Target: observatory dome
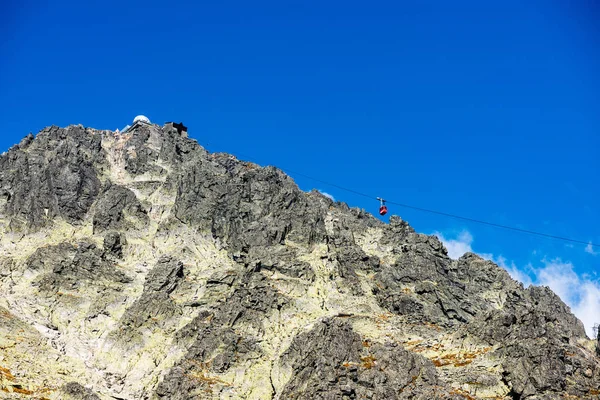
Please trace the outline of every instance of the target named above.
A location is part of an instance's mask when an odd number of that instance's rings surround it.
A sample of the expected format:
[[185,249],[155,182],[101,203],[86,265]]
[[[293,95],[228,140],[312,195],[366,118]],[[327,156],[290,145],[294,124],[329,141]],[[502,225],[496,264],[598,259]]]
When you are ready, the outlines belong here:
[[150,120],[145,116],[143,115],[139,115],[134,118],[133,123],[140,122],[141,122],[145,123],[150,124]]

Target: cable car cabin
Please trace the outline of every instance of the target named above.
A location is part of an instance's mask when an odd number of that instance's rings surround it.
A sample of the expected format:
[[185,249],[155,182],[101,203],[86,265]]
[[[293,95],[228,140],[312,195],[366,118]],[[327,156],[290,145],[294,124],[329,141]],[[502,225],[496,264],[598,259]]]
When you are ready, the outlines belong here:
[[381,216],[385,215],[388,211],[386,204],[385,206],[385,201],[383,198],[377,197],[377,201],[378,199],[380,202],[380,206],[379,213]]

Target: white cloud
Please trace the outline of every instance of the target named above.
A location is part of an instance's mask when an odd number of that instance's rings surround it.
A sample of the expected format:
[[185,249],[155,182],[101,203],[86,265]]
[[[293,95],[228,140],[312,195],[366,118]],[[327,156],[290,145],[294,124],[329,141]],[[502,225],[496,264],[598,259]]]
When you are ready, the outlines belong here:
[[585,252],[593,255],[597,255],[600,253],[596,251],[595,252],[594,247],[591,242],[585,247]]
[[[542,259],[541,265],[536,267],[530,263],[523,267],[519,267],[513,262],[508,262],[505,257],[486,253],[476,253],[481,257],[492,261],[506,270],[512,278],[523,283],[526,288],[531,284],[548,286],[570,307],[572,312],[583,322],[588,336],[593,337],[592,329],[595,323],[600,323],[600,280],[587,274],[578,275],[572,263],[564,262],[557,258],[552,260]],[[457,237],[453,238],[444,235],[438,232],[434,233],[448,250],[449,257],[457,259],[467,252],[476,252],[472,250],[473,236],[466,230],[460,233]],[[594,251],[589,244],[590,249],[586,248],[586,252]],[[533,252],[534,257],[539,253]],[[600,254],[595,251],[591,254]]]
[[334,196],[330,194],[319,189],[317,190],[324,196],[335,202],[335,200]]
[[[508,263],[505,257],[501,256],[495,256],[489,253],[478,253],[472,250],[473,237],[468,231],[464,230],[454,240],[438,232],[432,233],[440,239],[448,251],[448,255],[453,259],[457,259],[467,252],[473,252],[485,259],[489,260],[506,269],[513,279],[517,280],[523,283],[526,287],[532,284],[532,280],[528,274],[522,270],[518,268],[514,262]],[[528,269],[532,269],[530,265]]]
[[574,271],[571,263],[564,263],[559,258],[551,261],[543,260],[544,267],[535,270],[536,274],[536,283],[541,285],[548,286],[567,303],[575,303],[577,291],[572,288],[578,288],[580,279]]
[[493,259],[494,262],[506,270],[513,279],[523,283],[524,287],[526,288],[534,283],[527,271],[532,271],[533,267],[529,264],[523,269],[518,268],[516,264],[512,261],[508,264],[505,258],[500,255],[497,259]]
[[600,283],[589,280],[584,280],[582,285],[580,288],[580,299],[577,305],[573,309],[574,314],[583,321],[588,336],[593,337],[593,327],[596,323],[600,323]]
[[509,264],[506,258],[501,255],[496,257],[492,254],[488,253],[476,253],[481,257],[485,259],[489,260],[493,262],[499,266],[505,269],[513,279],[522,282],[525,288],[533,283],[531,277],[524,271],[529,271],[533,270],[531,264],[529,264],[522,270],[518,268],[516,264],[512,260]]
[[473,241],[473,237],[469,232],[465,230],[460,233],[456,239],[451,239],[447,238],[442,234],[438,232],[434,232],[433,235],[437,236],[444,245],[448,251],[449,257],[453,259],[458,259],[463,255],[468,252],[472,252],[471,244]]
[[594,324],[600,322],[600,281],[594,280],[588,275],[579,276],[574,270],[574,266],[569,262],[563,262],[559,259],[550,260],[543,260],[544,266],[535,270],[536,278],[536,284],[548,286],[570,307],[572,311],[584,324],[588,336],[592,336],[592,328]]

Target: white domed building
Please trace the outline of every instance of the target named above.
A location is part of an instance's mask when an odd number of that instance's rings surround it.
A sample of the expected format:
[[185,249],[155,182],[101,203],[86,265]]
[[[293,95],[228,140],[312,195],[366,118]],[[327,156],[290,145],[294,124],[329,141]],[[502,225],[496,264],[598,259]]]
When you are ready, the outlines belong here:
[[145,116],[143,115],[139,115],[135,117],[133,121],[133,124],[136,124],[137,122],[146,123],[144,124],[149,124],[151,123],[149,119]]

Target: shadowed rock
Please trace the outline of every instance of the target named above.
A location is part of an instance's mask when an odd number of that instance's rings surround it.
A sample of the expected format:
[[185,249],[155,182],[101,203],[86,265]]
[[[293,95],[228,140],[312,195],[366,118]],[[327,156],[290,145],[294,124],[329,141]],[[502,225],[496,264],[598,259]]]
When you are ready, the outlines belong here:
[[428,399],[436,397],[441,398],[451,398],[449,389],[439,381],[434,365],[422,356],[409,352],[395,344],[379,344],[371,345],[354,332],[348,323],[340,320],[326,320],[317,323],[313,329],[296,337],[287,351],[282,355],[281,363],[292,368],[292,377],[280,394],[281,398],[306,399],[346,399],[361,398],[378,399],[409,398]]
[[108,259],[103,251],[99,249],[92,243],[80,242],[77,246],[67,243],[39,248],[27,259],[27,267],[34,270],[39,270],[42,274],[35,284],[39,287],[42,292],[55,293],[62,289],[72,290],[92,284],[114,283],[125,284],[132,280],[118,269],[112,260]]
[[188,348],[187,355],[165,377],[158,387],[156,393],[160,398],[171,399],[191,399],[202,394],[218,395],[222,389],[226,389],[229,384],[215,377],[215,373],[224,373],[236,364],[259,356],[261,352],[258,342],[263,333],[261,320],[272,311],[280,309],[286,304],[286,299],[277,294],[259,274],[252,274],[241,278],[243,283],[223,302],[211,310],[204,310],[189,324],[177,333],[177,341]]
[[136,328],[138,328],[152,321],[162,325],[172,317],[181,313],[180,307],[172,300],[169,294],[174,291],[183,278],[184,274],[183,263],[168,256],[163,256],[158,261],[154,267],[147,275],[144,285],[144,290],[142,294],[125,313],[121,321],[121,323],[127,331],[125,337],[131,337],[136,335]]
[[60,393],[62,399],[69,400],[100,400],[100,397],[91,390],[85,387],[78,383],[74,382],[71,382],[64,385],[61,389]]
[[93,221],[94,232],[101,232],[110,229],[124,229],[136,227],[132,224],[127,224],[126,219],[127,215],[143,223],[147,222],[148,218],[136,196],[132,191],[124,187],[117,185],[108,185],[101,193],[95,206]]
[[64,129],[53,126],[42,130],[35,139],[30,135],[0,158],[0,197],[5,199],[4,213],[10,217],[10,226],[16,230],[35,230],[60,217],[70,223],[81,222],[98,195],[101,184],[98,178],[98,170],[106,165],[105,156],[101,146],[101,136],[98,132],[74,126]]
[[127,243],[126,239],[124,235],[117,232],[109,232],[104,236],[103,245],[104,251],[120,259],[123,255],[123,248]]

